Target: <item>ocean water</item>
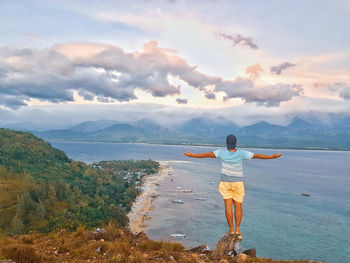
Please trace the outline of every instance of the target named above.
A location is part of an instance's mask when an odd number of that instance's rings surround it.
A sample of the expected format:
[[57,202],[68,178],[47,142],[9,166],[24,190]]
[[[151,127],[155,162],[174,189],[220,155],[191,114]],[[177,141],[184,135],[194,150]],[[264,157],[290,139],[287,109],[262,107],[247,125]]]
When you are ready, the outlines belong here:
[[[284,157],[273,160],[255,160],[245,161],[244,171],[246,194],[243,206],[243,217],[241,229],[245,239],[242,243],[243,249],[256,247],[258,257],[267,257],[277,259],[307,259],[335,263],[350,263],[350,152],[338,151],[316,151],[253,149],[247,149],[254,152],[270,154],[274,152],[281,152]],[[198,159],[185,157],[183,153],[190,150],[195,153],[212,151],[218,148],[210,147],[100,143],[52,141],[54,147],[64,150],[70,158],[87,162],[104,160],[139,159],[150,159],[168,161],[172,170],[167,178],[162,181],[159,186],[160,196],[154,200],[154,209],[150,213],[152,219],[145,222],[148,226],[146,233],[154,240],[169,240],[171,233],[185,233],[186,237],[178,240],[187,247],[208,244],[211,249],[215,249],[216,243],[228,229],[224,213],[224,205],[218,189],[220,175],[220,161],[215,159]],[[175,204],[170,201],[180,198],[185,204]],[[182,189],[192,189],[193,193],[183,193]],[[310,197],[301,196],[303,192],[310,193]],[[196,198],[208,198],[204,201],[196,200]]]

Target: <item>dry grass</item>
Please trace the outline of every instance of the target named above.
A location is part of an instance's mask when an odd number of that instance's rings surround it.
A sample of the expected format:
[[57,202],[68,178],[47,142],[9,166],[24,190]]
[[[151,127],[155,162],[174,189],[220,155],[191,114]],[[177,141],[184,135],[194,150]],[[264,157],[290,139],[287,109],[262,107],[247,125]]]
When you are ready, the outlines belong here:
[[311,263],[315,261],[305,260],[296,260],[288,261],[280,260],[276,260],[265,258],[248,258],[248,262],[251,263]]
[[33,246],[29,245],[25,245],[19,244],[21,245],[14,245],[8,246],[2,249],[1,254],[6,258],[10,258],[16,262],[19,263],[39,263],[43,262],[41,257],[38,253],[37,255],[36,250]]
[[[79,227],[76,232],[60,231],[48,234],[32,233],[29,235],[16,236],[14,235],[10,236],[0,235],[0,259],[11,259],[19,263],[49,263],[53,262],[68,263],[84,263],[88,262],[97,263],[103,262],[110,263],[131,263],[164,262],[193,263],[201,261],[204,262],[217,262],[210,254],[206,255],[194,253],[186,252],[180,243],[173,243],[162,241],[157,241],[149,240],[144,234],[134,235],[124,229],[117,228],[116,224],[110,223],[105,227],[106,232],[97,234],[87,230],[83,227]],[[308,261],[278,261],[267,259],[250,258],[248,262],[271,263],[311,263]]]

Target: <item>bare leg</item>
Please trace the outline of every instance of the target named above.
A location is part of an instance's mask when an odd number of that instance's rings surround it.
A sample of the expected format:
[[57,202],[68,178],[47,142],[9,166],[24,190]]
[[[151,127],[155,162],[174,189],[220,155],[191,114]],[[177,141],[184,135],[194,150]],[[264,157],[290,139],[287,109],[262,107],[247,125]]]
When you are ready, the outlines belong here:
[[[229,226],[229,233],[233,234],[234,233],[233,220],[233,210],[232,212],[233,199],[224,199],[225,207],[225,213],[227,222]],[[236,215],[236,212],[235,213]]]
[[235,219],[235,224],[236,226],[235,233],[241,233],[240,230],[240,226],[242,218],[242,203],[236,202],[238,201],[233,200],[234,207],[235,209],[234,213]]

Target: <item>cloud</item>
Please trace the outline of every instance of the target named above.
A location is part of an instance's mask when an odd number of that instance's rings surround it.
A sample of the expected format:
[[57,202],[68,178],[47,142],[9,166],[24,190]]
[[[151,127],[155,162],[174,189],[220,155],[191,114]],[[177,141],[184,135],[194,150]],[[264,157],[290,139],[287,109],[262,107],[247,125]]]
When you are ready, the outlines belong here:
[[226,95],[224,98],[225,101],[231,98],[241,98],[247,102],[255,102],[259,105],[272,106],[279,106],[281,101],[286,101],[290,100],[294,96],[300,96],[303,90],[300,85],[294,84],[274,84],[262,86],[256,86],[254,82],[250,79],[238,77],[233,81],[224,81],[217,85],[215,89],[217,91],[222,91],[226,93]]
[[8,108],[15,110],[21,107],[21,106],[25,106],[27,105],[23,100],[23,99],[15,97],[16,96],[10,96],[6,95],[4,96],[0,96],[0,105],[2,105]]
[[328,84],[327,86],[329,90],[335,92],[339,93],[339,97],[345,100],[350,100],[350,83],[340,82],[335,82],[337,83]]
[[295,67],[296,65],[297,64],[293,64],[288,62],[285,62],[276,66],[272,66],[270,69],[270,72],[277,75],[280,75],[282,72],[283,71],[291,67]]
[[205,96],[208,100],[209,99],[215,100],[216,99],[216,95],[213,93],[206,93]]
[[261,65],[257,64],[249,66],[246,69],[245,73],[249,75],[250,78],[254,80],[258,78],[259,78],[260,74],[260,72],[263,72]]
[[230,35],[230,34],[219,33],[218,36],[223,39],[230,41],[234,46],[240,44],[244,46],[246,46],[252,49],[258,49],[258,48],[257,44],[253,42],[252,38],[248,37],[244,37],[243,35],[239,34],[234,34]]
[[187,99],[177,98],[176,101],[178,104],[187,104],[188,102],[188,100]]
[[[14,109],[25,105],[31,98],[55,103],[73,101],[75,91],[86,100],[97,100],[102,102],[129,101],[136,100],[135,90],[139,89],[156,97],[180,95],[181,87],[170,82],[168,77],[172,76],[184,81],[190,86],[204,92],[206,98],[215,99],[215,92],[221,91],[225,92],[228,98],[236,97],[241,98],[247,102],[256,102],[271,106],[279,105],[280,101],[290,100],[292,96],[298,96],[300,89],[293,85],[285,85],[281,84],[278,88],[274,86],[267,88],[256,87],[252,79],[237,78],[236,80],[225,80],[216,76],[212,76],[199,72],[196,67],[189,65],[185,59],[181,58],[175,50],[159,47],[157,41],[151,41],[145,44],[142,51],[128,52],[117,46],[97,43],[72,43],[57,45],[42,49],[32,49],[0,48],[0,66],[1,70],[0,79],[0,105]],[[255,65],[255,72],[252,67],[248,72],[254,76],[259,73],[259,65]],[[213,89],[207,89],[210,85]],[[283,90],[284,95],[279,91]]]
[[322,82],[315,82],[313,85],[313,87],[317,88],[326,86],[326,83]]
[[342,89],[344,90],[340,92],[340,97],[344,99],[345,100],[350,100],[350,85],[349,87]]

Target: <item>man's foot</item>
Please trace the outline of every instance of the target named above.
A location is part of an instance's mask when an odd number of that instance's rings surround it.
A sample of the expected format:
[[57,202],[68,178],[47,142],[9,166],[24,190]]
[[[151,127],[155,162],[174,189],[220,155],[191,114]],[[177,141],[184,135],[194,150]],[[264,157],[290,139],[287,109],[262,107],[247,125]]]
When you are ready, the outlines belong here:
[[229,229],[229,232],[228,230],[227,234],[234,235],[235,233],[234,229]]
[[240,241],[243,241],[243,236],[240,232],[236,232],[234,233]]

